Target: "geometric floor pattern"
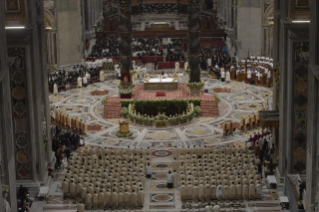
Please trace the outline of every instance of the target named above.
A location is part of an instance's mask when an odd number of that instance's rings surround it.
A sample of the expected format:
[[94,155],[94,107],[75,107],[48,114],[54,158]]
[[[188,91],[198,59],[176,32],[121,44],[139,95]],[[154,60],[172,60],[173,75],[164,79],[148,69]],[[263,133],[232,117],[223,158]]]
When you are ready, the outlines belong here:
[[[116,137],[116,132],[118,128],[118,119],[103,119],[103,107],[102,102],[103,96],[92,96],[90,91],[99,90],[105,90],[109,91],[108,96],[118,96],[118,91],[117,84],[118,80],[110,80],[89,85],[85,88],[74,89],[69,91],[62,92],[55,95],[50,95],[50,104],[65,110],[71,116],[81,116],[89,125],[101,127],[89,129],[88,134],[85,138],[85,143],[87,146],[121,148],[129,146],[140,148],[145,148],[149,147],[152,151],[152,169],[153,173],[152,178],[146,180],[145,191],[145,204],[142,211],[149,211],[153,212],[162,211],[168,211],[170,212],[181,211],[181,202],[178,188],[170,189],[166,188],[166,178],[165,173],[172,168],[172,153],[171,149],[176,146],[183,147],[198,145],[216,146],[229,144],[241,146],[253,131],[242,134],[237,132],[230,136],[223,136],[221,125],[225,120],[231,120],[233,123],[240,122],[241,118],[258,111],[262,108],[267,97],[269,98],[269,105],[271,105],[272,89],[248,85],[246,84],[237,82],[223,83],[215,79],[211,79],[207,77],[207,73],[202,73],[202,80],[207,80],[209,87],[209,93],[204,95],[214,95],[215,91],[227,89],[231,92],[218,93],[220,98],[219,107],[219,117],[212,118],[200,117],[195,118],[189,123],[163,129],[138,125],[134,123],[130,123],[130,130],[134,132],[132,138],[120,138]],[[61,189],[61,181],[64,177],[65,171],[61,171],[52,178],[49,192],[50,198],[45,201],[34,201],[31,211],[76,212],[76,203],[71,199],[63,199]],[[246,202],[246,211],[279,211],[278,200],[278,196],[277,191],[269,190],[263,185],[263,197],[260,201]],[[68,163],[64,160],[66,167]]]

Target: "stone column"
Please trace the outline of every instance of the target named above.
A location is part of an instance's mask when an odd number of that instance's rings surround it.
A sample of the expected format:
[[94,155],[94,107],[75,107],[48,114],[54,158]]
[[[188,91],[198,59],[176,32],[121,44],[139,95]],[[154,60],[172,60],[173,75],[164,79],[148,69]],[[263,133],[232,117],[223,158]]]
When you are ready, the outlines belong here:
[[[45,35],[45,26],[44,22],[45,21],[39,20],[37,22],[39,41],[39,48],[38,46],[40,61],[39,59],[40,65],[40,70],[41,70],[39,74],[40,82],[41,96],[41,110],[42,120],[41,124],[43,128],[43,139],[47,140],[47,143],[45,149],[46,152],[45,157],[47,162],[51,162],[53,154],[52,150],[51,139],[51,126],[50,105],[49,98],[48,83],[46,55],[46,40],[44,39]],[[38,14],[38,15],[43,17],[43,20],[44,20],[44,6],[42,2],[39,6],[41,9],[39,10],[40,14]],[[47,163],[42,169],[47,167]],[[39,151],[43,152],[43,148]],[[43,172],[47,172],[44,170],[40,171]]]
[[319,16],[319,2],[316,0],[310,0],[310,34],[309,39],[310,43],[309,60],[308,87],[307,124],[307,168],[306,179],[307,185],[306,190],[307,192],[305,202],[306,200],[306,211],[311,211],[311,205],[319,201],[316,198],[318,194],[319,173],[318,175],[319,167],[318,163],[319,159],[319,152],[318,137],[319,123],[318,118],[319,114],[318,110],[319,92],[318,94],[319,86],[319,63],[318,59],[319,55],[318,48],[319,50],[319,35],[318,31],[319,23],[318,24]]
[[131,65],[131,59],[132,55],[131,42],[132,38],[131,33],[132,28],[131,21],[131,0],[120,0],[119,5],[119,25],[120,41],[119,45],[120,51],[120,61],[122,66],[121,73],[129,73]]
[[191,71],[190,76],[189,82],[200,82],[200,76],[199,59],[200,39],[199,40],[200,26],[200,14],[199,5],[200,1],[198,0],[188,0],[189,4],[189,8],[188,27],[189,31],[188,32],[188,44],[189,42],[188,54],[189,66]]
[[[12,211],[17,211],[16,197],[15,178],[16,180],[15,172],[16,168],[15,165],[14,142],[12,132],[12,116],[11,118],[12,110],[10,84],[10,80],[8,64],[7,49],[6,39],[5,20],[5,14],[4,3],[3,0],[1,5],[0,3],[0,46],[3,48],[0,48],[0,152],[0,162],[1,166],[0,173],[0,191],[3,189],[2,184],[9,185],[9,192],[7,198],[5,198],[9,203]],[[0,192],[0,208],[3,208],[2,193]]]
[[[11,116],[13,124],[14,149],[16,168],[16,179],[17,186],[22,185],[31,188],[38,189],[40,182],[44,182],[47,178],[46,159],[45,157],[46,153],[44,143],[44,134],[48,134],[50,122],[49,115],[49,106],[47,84],[47,71],[45,59],[44,30],[43,1],[37,2],[30,0],[25,2],[28,6],[27,11],[28,16],[26,20],[25,29],[17,30],[7,30],[8,56],[14,58],[14,64],[10,66],[10,90],[12,94],[11,102],[12,106],[12,112]],[[44,125],[42,122],[45,118],[46,122]]]

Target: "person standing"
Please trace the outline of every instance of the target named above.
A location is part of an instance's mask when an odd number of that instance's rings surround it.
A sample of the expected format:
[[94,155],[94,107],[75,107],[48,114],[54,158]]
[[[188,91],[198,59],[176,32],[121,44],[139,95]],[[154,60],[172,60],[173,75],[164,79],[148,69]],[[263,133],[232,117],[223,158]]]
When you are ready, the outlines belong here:
[[156,58],[154,61],[154,70],[158,70],[157,69],[158,62]]
[[230,83],[230,74],[229,70],[227,70],[226,75],[226,83]]
[[171,189],[172,187],[173,189],[173,177],[171,171],[169,170],[167,174],[167,187]]
[[69,161],[70,155],[71,153],[69,148],[66,148],[64,152],[66,156],[68,163]]
[[149,162],[146,166],[146,177],[150,179],[152,176],[152,168]]
[[225,71],[223,67],[221,69],[221,82],[225,82]]
[[251,73],[252,73],[249,69],[247,72],[247,81],[250,85],[251,79]]

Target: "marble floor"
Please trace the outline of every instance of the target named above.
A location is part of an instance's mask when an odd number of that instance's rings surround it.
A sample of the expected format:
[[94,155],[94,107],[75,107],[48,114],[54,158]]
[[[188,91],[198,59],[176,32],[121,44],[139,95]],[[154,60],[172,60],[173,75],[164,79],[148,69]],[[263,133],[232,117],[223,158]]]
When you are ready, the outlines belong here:
[[[271,109],[272,89],[248,85],[243,83],[231,82],[228,84],[207,77],[207,73],[203,73],[202,78],[208,82],[209,90],[208,95],[218,94],[220,98],[219,107],[219,112],[220,116],[215,118],[207,118],[199,117],[195,118],[189,123],[174,127],[170,127],[163,129],[158,129],[154,127],[148,127],[130,123],[130,130],[134,132],[132,138],[119,138],[115,136],[119,128],[118,123],[118,119],[103,119],[103,105],[101,103],[103,96],[92,96],[91,92],[97,90],[109,90],[108,96],[118,96],[118,91],[117,84],[120,80],[109,80],[89,85],[85,88],[80,88],[59,93],[55,95],[50,95],[50,104],[62,109],[71,116],[80,117],[88,123],[88,133],[85,137],[85,142],[86,146],[95,147],[103,147],[118,148],[130,146],[140,148],[150,147],[152,151],[152,159],[153,175],[152,179],[146,181],[145,205],[142,211],[148,211],[152,212],[163,211],[181,211],[181,205],[179,188],[167,189],[165,185],[166,177],[163,173],[167,172],[171,167],[172,155],[171,148],[175,146],[182,147],[186,146],[203,145],[214,147],[221,145],[233,144],[238,146],[242,146],[249,136],[260,129],[251,130],[243,133],[236,131],[233,135],[223,136],[221,125],[225,120],[230,120],[234,123],[240,123],[240,120],[247,117],[254,112],[262,109],[267,98],[269,98],[269,109]],[[77,202],[72,199],[64,199],[62,195],[61,184],[64,177],[65,170],[55,173],[51,180],[49,196],[46,201],[34,201],[31,211],[57,211],[72,212],[76,211]],[[245,202],[246,207],[246,211],[255,212],[280,211],[279,198],[277,190],[268,190],[264,183],[263,190],[263,197],[260,201]],[[65,162],[64,167],[67,167],[67,163]]]

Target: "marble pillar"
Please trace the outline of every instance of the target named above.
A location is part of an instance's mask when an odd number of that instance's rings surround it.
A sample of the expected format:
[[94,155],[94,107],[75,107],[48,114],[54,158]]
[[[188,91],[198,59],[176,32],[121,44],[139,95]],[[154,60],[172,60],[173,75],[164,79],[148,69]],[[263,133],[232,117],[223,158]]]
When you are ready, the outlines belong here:
[[306,211],[311,211],[311,208],[318,200],[319,185],[318,187],[319,180],[319,163],[318,165],[319,157],[318,133],[319,131],[319,110],[318,112],[319,104],[319,60],[318,62],[319,54],[318,50],[319,48],[319,35],[318,31],[319,23],[319,2],[315,0],[310,0],[310,24],[309,41],[310,45],[309,58],[308,86],[307,124],[307,171],[306,176],[307,188],[306,186],[307,195],[305,200],[306,202]]
[[11,102],[12,106],[12,111],[11,116],[13,124],[14,150],[16,169],[16,186],[23,185],[30,188],[38,189],[40,183],[46,184],[48,179],[47,170],[47,163],[50,159],[45,157],[52,154],[49,148],[46,152],[44,141],[49,134],[50,130],[49,106],[47,80],[47,75],[44,25],[43,2],[30,1],[27,1],[29,15],[27,19],[26,28],[19,30],[7,30],[8,57],[14,58],[14,62],[10,67],[10,90],[12,94]]
[[122,66],[121,73],[129,73],[131,65],[132,50],[131,45],[132,36],[131,33],[132,29],[131,18],[131,0],[120,0],[119,9],[119,25],[120,41],[119,45],[120,51],[120,61]]
[[[14,144],[12,132],[12,120],[11,116],[12,112],[11,98],[9,73],[7,51],[6,37],[5,22],[5,13],[4,4],[0,4],[0,46],[3,48],[0,48],[0,163],[1,167],[0,172],[0,191],[3,189],[2,185],[7,185],[9,192],[6,198],[10,205],[12,211],[17,211],[16,197],[15,178],[16,180],[15,171],[15,165]],[[4,198],[2,192],[0,192],[0,203],[0,208],[3,208],[3,203],[2,198]]]
[[188,41],[189,45],[188,52],[188,58],[189,66],[191,71],[190,74],[190,78],[189,82],[200,82],[200,76],[199,59],[200,39],[199,40],[200,24],[200,14],[199,5],[200,1],[198,0],[189,0],[189,6],[188,27]]

